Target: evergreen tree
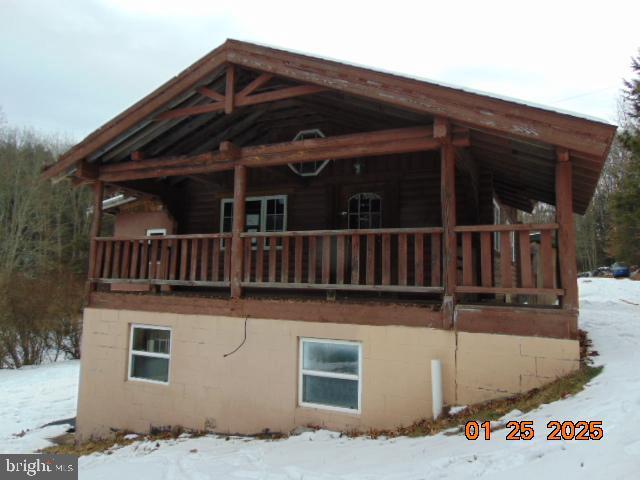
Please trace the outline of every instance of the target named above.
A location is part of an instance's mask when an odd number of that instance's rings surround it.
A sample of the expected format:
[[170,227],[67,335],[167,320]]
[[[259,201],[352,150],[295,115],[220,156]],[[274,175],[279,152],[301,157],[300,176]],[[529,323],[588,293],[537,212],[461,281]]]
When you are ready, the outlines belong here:
[[628,124],[623,126],[624,130],[621,135],[621,141],[630,154],[629,160],[626,165],[619,189],[612,197],[613,228],[612,249],[616,259],[635,264],[640,264],[640,55],[631,61],[635,78],[625,82],[625,109],[629,119]]

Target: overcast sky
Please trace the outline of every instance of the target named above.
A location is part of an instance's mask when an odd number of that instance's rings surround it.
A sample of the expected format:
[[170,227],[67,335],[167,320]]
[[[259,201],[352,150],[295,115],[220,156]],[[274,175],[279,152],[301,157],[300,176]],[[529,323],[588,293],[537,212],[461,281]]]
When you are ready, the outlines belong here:
[[470,87],[587,114],[615,122],[617,102],[624,78],[630,77],[630,60],[640,49],[640,1],[545,1],[402,1],[368,2],[315,0],[242,2],[217,0],[0,0],[0,107],[9,124],[25,126],[79,140],[228,38],[259,42]]

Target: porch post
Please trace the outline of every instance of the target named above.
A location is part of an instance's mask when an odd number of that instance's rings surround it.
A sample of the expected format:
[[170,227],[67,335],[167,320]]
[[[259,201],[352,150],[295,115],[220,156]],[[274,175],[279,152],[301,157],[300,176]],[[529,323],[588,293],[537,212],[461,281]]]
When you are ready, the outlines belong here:
[[443,285],[444,289],[443,310],[444,319],[452,328],[457,270],[457,244],[454,229],[456,225],[455,163],[455,148],[451,142],[450,129],[449,125],[445,120],[437,119],[434,129],[434,135],[442,139],[441,154],[441,205],[443,232]]
[[247,174],[246,167],[242,165],[236,165],[234,171],[234,186],[233,209],[232,241],[231,248],[231,276],[230,281],[232,298],[240,298],[242,294],[241,281],[243,268],[242,261],[243,263],[242,239],[240,235],[244,231],[245,225],[245,205]]
[[573,216],[572,193],[572,163],[567,149],[558,149],[555,174],[556,220],[559,226],[557,243],[558,247],[558,262],[562,287],[565,291],[561,301],[564,310],[578,310],[578,297],[576,251],[576,236]]
[[[101,181],[96,181],[92,184],[93,194],[93,215],[90,230],[90,243],[89,258],[88,275],[89,279],[96,277],[96,244],[95,237],[99,237],[102,223],[102,205],[104,193],[104,183]],[[96,284],[89,280],[87,287],[87,295],[96,289]]]

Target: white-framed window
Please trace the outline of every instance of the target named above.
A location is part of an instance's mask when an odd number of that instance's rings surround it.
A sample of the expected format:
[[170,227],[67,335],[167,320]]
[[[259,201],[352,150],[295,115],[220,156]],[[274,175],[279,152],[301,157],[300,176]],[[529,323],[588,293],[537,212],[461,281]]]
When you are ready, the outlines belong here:
[[348,203],[348,229],[370,229],[381,228],[382,210],[382,200],[381,196],[375,193],[366,192],[356,194],[350,197]]
[[299,402],[301,406],[327,409],[352,413],[361,413],[362,361],[362,351],[361,344],[357,342],[308,338],[301,338],[299,356]]
[[[249,232],[272,232],[285,231],[287,227],[287,195],[275,195],[273,196],[247,197],[245,201],[245,214],[246,218],[244,231]],[[233,223],[233,198],[222,199],[221,208],[221,221],[220,219],[221,232],[231,232]]]
[[166,236],[167,232],[166,228],[152,228],[146,230],[146,236]]
[[[300,176],[305,177],[315,176],[319,175],[329,162],[329,159],[310,162],[294,163],[288,163],[289,168],[295,173]],[[325,138],[324,133],[319,129],[309,129],[307,130],[303,130],[299,132],[294,136],[293,141],[318,138]]]
[[128,380],[133,380],[164,384],[168,384],[169,380],[171,347],[171,329],[166,327],[136,324],[131,324]]

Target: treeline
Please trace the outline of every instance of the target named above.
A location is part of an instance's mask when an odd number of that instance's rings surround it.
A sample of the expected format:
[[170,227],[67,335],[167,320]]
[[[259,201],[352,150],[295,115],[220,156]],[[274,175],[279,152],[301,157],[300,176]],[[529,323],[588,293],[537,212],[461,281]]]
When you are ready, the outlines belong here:
[[0,368],[18,368],[24,365],[41,363],[47,357],[61,357],[78,358],[80,353],[81,313],[89,243],[88,235],[91,218],[88,212],[92,194],[85,188],[74,188],[67,179],[55,185],[41,179],[40,175],[43,165],[52,161],[69,146],[55,138],[48,138],[30,131],[11,128],[0,117]]
[[620,141],[627,153],[628,157],[619,180],[618,188],[611,198],[612,218],[614,222],[611,241],[613,254],[619,259],[636,265],[640,264],[640,54],[631,62],[635,77],[625,82],[625,90],[623,100],[623,117]]
[[619,133],[614,142],[594,196],[586,215],[576,218],[578,261],[582,270],[592,269],[602,265],[608,265],[614,261],[622,261],[632,265],[640,265],[640,55],[631,61],[635,77],[626,82],[619,110]]
[[[626,82],[619,110],[619,133],[614,141],[589,207],[585,215],[575,217],[576,227],[578,268],[582,271],[595,269],[600,266],[608,266],[617,261],[622,261],[632,265],[640,265],[640,56],[632,61],[636,78]],[[555,211],[552,205],[538,204],[527,220],[537,223],[554,222]]]

